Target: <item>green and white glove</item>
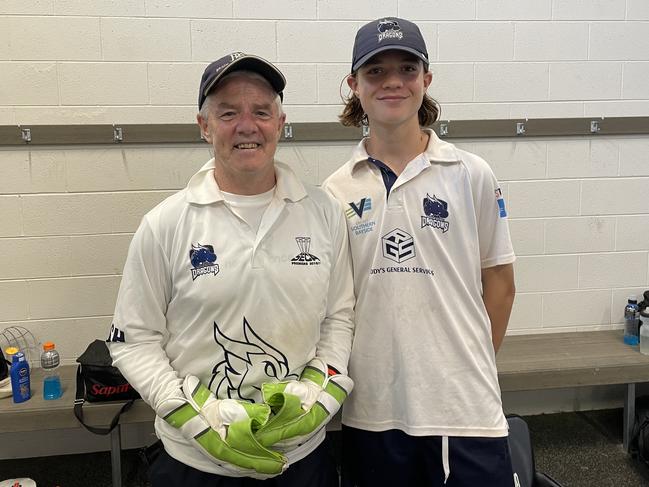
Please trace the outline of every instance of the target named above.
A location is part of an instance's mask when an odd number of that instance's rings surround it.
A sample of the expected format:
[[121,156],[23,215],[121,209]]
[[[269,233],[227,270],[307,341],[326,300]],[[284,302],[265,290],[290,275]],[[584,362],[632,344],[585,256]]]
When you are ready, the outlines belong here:
[[269,421],[259,428],[255,435],[259,442],[266,447],[274,446],[284,451],[288,451],[304,443],[326,425],[336,413],[353,388],[353,379],[341,374],[329,375],[327,363],[316,357],[305,366],[299,381],[287,381],[262,384],[262,394],[264,402],[269,405],[274,414]]
[[158,413],[167,423],[180,430],[184,437],[215,463],[236,476],[249,476],[257,478],[269,478],[282,473],[287,468],[287,461],[284,456],[261,445],[255,437],[254,432],[270,418],[270,408],[265,404],[253,404],[230,399],[217,399],[213,393],[194,376],[187,376],[184,380],[182,388],[185,398],[172,398],[165,401],[158,408]]

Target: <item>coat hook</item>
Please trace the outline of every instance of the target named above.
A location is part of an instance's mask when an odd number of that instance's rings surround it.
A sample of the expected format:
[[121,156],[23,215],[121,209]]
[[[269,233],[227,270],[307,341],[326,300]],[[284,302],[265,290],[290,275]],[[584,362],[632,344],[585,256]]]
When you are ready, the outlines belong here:
[[21,132],[21,136],[22,140],[26,143],[30,143],[32,141],[31,130],[30,128],[20,128]]
[[113,136],[114,142],[118,143],[123,142],[123,131],[121,127],[116,127],[118,126],[113,125]]

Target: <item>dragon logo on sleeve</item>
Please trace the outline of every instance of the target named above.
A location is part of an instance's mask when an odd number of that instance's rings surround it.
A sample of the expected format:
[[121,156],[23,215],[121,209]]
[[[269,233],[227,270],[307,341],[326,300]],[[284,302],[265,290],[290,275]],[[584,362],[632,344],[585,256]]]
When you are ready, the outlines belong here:
[[[221,330],[216,322],[214,322],[214,338],[223,350],[224,359],[216,364],[213,369],[209,387],[220,398],[229,398],[252,402],[260,397],[260,386],[261,382],[298,378],[297,374],[289,374],[290,369],[287,359],[284,354],[264,340],[255,332],[244,316],[243,321],[243,340],[235,340],[225,335]],[[246,382],[246,377],[252,377],[252,384]]]

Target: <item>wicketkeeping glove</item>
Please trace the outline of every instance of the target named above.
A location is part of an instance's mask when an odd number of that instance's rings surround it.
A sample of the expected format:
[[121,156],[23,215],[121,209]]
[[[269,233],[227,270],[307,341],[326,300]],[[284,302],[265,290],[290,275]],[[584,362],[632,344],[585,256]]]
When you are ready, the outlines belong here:
[[184,380],[182,388],[185,398],[173,398],[165,400],[158,409],[158,413],[166,422],[180,430],[184,437],[215,463],[237,476],[249,476],[257,478],[268,478],[282,473],[287,466],[287,460],[282,454],[268,449],[261,445],[255,437],[253,432],[269,420],[270,408],[265,404],[252,404],[230,399],[217,399],[211,391],[194,376],[187,376]]
[[339,409],[353,387],[353,380],[346,375],[338,374],[329,376],[326,363],[317,357],[308,363],[302,373],[299,381],[287,381],[262,384],[262,394],[264,402],[270,406],[275,415],[254,434],[260,443],[267,447],[273,446],[287,451],[305,442],[327,424]]

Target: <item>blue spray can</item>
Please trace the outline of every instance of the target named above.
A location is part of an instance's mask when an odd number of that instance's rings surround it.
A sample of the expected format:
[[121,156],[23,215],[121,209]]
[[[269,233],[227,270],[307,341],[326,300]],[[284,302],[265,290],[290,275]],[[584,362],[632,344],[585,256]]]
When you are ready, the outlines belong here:
[[[12,364],[10,370],[10,374],[12,387],[13,401],[15,403],[20,403],[30,399],[31,395],[30,384],[30,372],[29,365],[23,353],[18,351],[12,355]],[[11,353],[8,349],[7,353]]]

